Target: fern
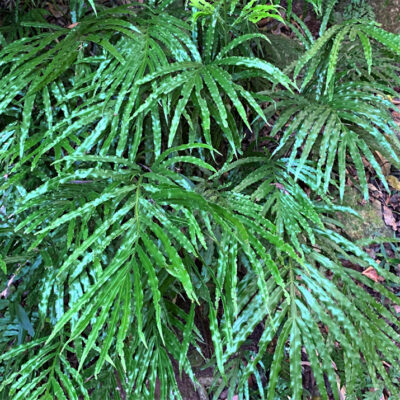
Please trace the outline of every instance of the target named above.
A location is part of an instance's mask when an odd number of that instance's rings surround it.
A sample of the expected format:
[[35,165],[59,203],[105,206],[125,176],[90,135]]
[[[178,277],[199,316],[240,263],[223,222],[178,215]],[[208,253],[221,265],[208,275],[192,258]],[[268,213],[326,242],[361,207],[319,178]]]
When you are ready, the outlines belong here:
[[[259,274],[258,286],[264,297],[268,296],[263,269],[267,267],[279,286],[282,282],[277,266],[260,245],[259,240],[252,231],[256,226],[262,237],[293,258],[298,259],[294,251],[274,234],[273,227],[268,220],[255,221],[254,217],[246,207],[236,216],[234,212],[199,194],[189,180],[168,167],[177,163],[192,162],[201,168],[214,169],[206,163],[191,156],[165,158],[175,150],[171,149],[160,156],[147,172],[141,173],[140,168],[123,159],[92,156],[69,156],[65,161],[75,160],[80,163],[102,163],[102,168],[75,168],[75,172],[62,174],[27,195],[17,213],[30,209],[29,225],[25,221],[16,228],[28,231],[38,226],[38,238],[31,247],[37,247],[48,236],[66,238],[69,250],[64,261],[54,272],[51,284],[44,278],[39,319],[44,325],[50,294],[60,296],[66,288],[71,288],[68,307],[63,314],[55,317],[55,326],[46,341],[46,347],[61,334],[65,341],[55,354],[58,358],[78,339],[80,351],[78,373],[98,345],[101,350],[94,371],[96,377],[100,373],[111,345],[115,346],[125,372],[128,366],[123,348],[129,331],[133,326],[144,346],[154,346],[155,334],[159,345],[165,343],[169,353],[164,353],[164,363],[174,346],[171,341],[179,342],[172,332],[182,324],[176,326],[165,299],[169,295],[160,291],[163,281],[173,279],[193,302],[198,300],[192,281],[200,278],[193,263],[187,263],[187,257],[203,258],[208,245],[205,234],[216,241],[213,245],[215,251],[226,242],[242,251],[249,261],[249,266]],[[84,284],[88,271],[94,271],[93,282],[80,297],[73,288]],[[150,291],[153,305],[144,305],[145,294],[143,287]],[[183,362],[183,366],[193,376],[184,358],[172,350],[172,355]],[[23,383],[34,370],[28,369],[19,382]],[[95,319],[86,341],[81,337]],[[97,192],[105,178],[109,183],[102,192]],[[133,300],[136,314],[134,323],[130,309]],[[117,169],[103,169],[109,163],[116,163]],[[149,288],[141,282],[144,276],[148,278]],[[105,330],[107,335],[100,340],[100,330]],[[149,318],[155,322],[148,333]],[[134,287],[134,298],[130,292],[132,278]],[[121,325],[115,340],[117,321]],[[223,238],[219,246],[217,239],[221,234]],[[45,211],[51,207],[52,217]],[[13,381],[12,375],[3,385]],[[208,233],[202,226],[212,228]],[[144,317],[141,311],[148,309]],[[267,226],[272,232],[264,231]],[[222,370],[222,360],[218,362]],[[40,383],[43,377],[34,382]]]
[[[368,199],[367,163],[389,190],[375,152],[399,166],[398,128],[392,118],[394,88],[398,83],[399,38],[363,18],[331,25],[335,1],[311,3],[322,24],[320,36],[316,38],[288,1],[285,23],[291,37],[278,36],[268,28],[258,29],[265,17],[283,23],[282,6],[263,2],[191,1],[186,9],[180,2],[167,0],[108,8],[96,3],[71,2],[69,27],[50,24],[41,11],[32,8],[2,30],[0,57],[0,161],[2,176],[0,184],[0,374],[0,398],[55,399],[182,399],[177,377],[183,373],[199,388],[198,373],[190,354],[199,353],[215,375],[209,393],[216,400],[226,388],[228,397],[272,399],[287,396],[297,400],[312,394],[303,385],[304,360],[309,364],[321,399],[340,399],[338,383],[346,387],[348,398],[361,398],[369,387],[385,389],[393,397],[399,396],[399,383],[389,369],[399,363],[398,278],[395,273],[396,256],[380,265],[347,237],[336,215],[356,212],[339,204],[335,197],[343,198],[348,176],[356,171],[363,196]],[[380,279],[376,283],[361,272],[372,266]]]
[[[244,370],[237,391],[243,390],[250,375],[257,372],[257,368],[272,340],[276,337],[278,341],[271,366],[267,397],[273,398],[284,354],[285,341],[290,340],[290,365],[291,393],[300,398],[302,390],[301,365],[302,353],[307,355],[322,398],[329,399],[328,392],[338,399],[337,380],[338,373],[333,366],[333,354],[338,343],[344,363],[348,394],[354,393],[357,376],[362,375],[365,368],[374,365],[370,372],[374,387],[380,387],[379,379],[387,380],[391,393],[398,393],[396,387],[390,383],[390,378],[377,358],[390,357],[389,363],[395,365],[398,361],[391,357],[397,353],[394,343],[386,337],[389,328],[391,338],[396,342],[398,333],[387,325],[379,323],[378,315],[386,315],[387,320],[398,326],[398,321],[393,313],[384,308],[369,294],[358,286],[358,281],[377,291],[381,291],[382,285],[372,283],[359,272],[343,267],[343,260],[355,261],[366,268],[372,264],[388,281],[397,282],[397,277],[384,271],[358,247],[326,226],[336,222],[332,217],[336,211],[354,212],[333,204],[327,197],[324,202],[312,202],[298,185],[292,181],[285,169],[274,168],[268,159],[259,156],[244,159],[224,168],[223,172],[252,165],[253,171],[233,190],[240,191],[255,187],[253,195],[264,209],[278,225],[285,226],[280,231],[280,236],[287,237],[299,251],[304,253],[308,263],[301,266],[291,261],[282,261],[281,273],[290,296],[286,297],[279,287],[271,285],[268,307],[272,312],[272,320],[247,316],[239,320],[238,324],[246,322],[255,324],[265,321],[264,332],[258,344],[259,351]],[[256,287],[250,285],[247,278],[244,278],[246,290],[243,300],[237,300],[246,308],[241,312],[246,315],[246,310],[257,309],[262,301]],[[301,178],[310,188],[317,188],[316,171],[309,168]],[[393,349],[383,356],[382,340]],[[328,270],[333,274],[335,283],[323,275]],[[237,335],[242,337],[252,331],[241,324],[240,329],[247,333]],[[391,302],[399,300],[392,293],[385,291]],[[322,324],[328,328],[327,336],[319,329]],[[240,197],[236,204],[243,204],[246,200]],[[253,297],[252,304],[247,303]],[[361,359],[358,354],[364,354]]]
[[[309,67],[302,84],[302,89],[306,86],[317,69],[319,64],[322,64],[323,71],[319,72],[324,74],[325,82],[325,91],[333,95],[334,85],[333,77],[335,76],[336,68],[340,50],[347,36],[352,42],[358,37],[363,47],[369,73],[372,65],[372,51],[369,37],[382,44],[397,56],[400,54],[400,43],[398,35],[392,34],[381,29],[370,23],[360,22],[350,20],[340,25],[334,25],[319,38],[313,44],[299,59],[294,72],[295,78],[305,66],[309,64]],[[330,54],[328,58],[322,57],[318,60],[316,57],[322,55],[320,54],[326,51]]]
[[[328,190],[334,165],[337,159],[340,188],[340,196],[343,197],[346,175],[346,163],[349,154],[354,163],[365,198],[369,198],[362,157],[368,161],[384,184],[388,188],[385,178],[373,153],[374,149],[384,154],[396,164],[398,163],[398,140],[395,133],[398,129],[391,119],[389,110],[393,107],[384,94],[368,83],[358,82],[350,82],[337,87],[331,100],[328,95],[319,96],[315,91],[315,87],[311,87],[301,96],[291,96],[284,92],[285,97],[270,109],[282,111],[271,132],[272,136],[276,135],[284,126],[288,125],[284,131],[280,143],[274,152],[279,153],[290,149],[290,156],[287,162],[289,169],[298,157],[298,150],[303,146],[296,168],[295,179],[298,177],[310,155],[314,155],[317,169],[318,185],[323,184],[324,192]],[[297,131],[299,133],[293,138],[292,134]]]

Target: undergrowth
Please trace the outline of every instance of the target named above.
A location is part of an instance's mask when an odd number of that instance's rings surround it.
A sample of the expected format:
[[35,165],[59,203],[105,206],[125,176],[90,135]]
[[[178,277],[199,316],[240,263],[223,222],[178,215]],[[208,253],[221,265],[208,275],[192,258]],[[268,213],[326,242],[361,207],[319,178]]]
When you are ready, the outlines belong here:
[[[303,398],[340,399],[359,399],[383,391],[393,399],[399,397],[400,322],[393,306],[400,306],[396,258],[379,264],[341,231],[337,213],[356,213],[340,203],[351,176],[365,199],[369,198],[366,166],[389,188],[377,157],[377,153],[399,168],[398,127],[391,118],[393,89],[399,86],[400,37],[385,31],[364,15],[348,14],[339,22],[332,15],[336,1],[308,0],[306,11],[321,28],[312,30],[290,0],[288,5],[258,1],[192,0],[189,4],[171,0],[109,6],[72,0],[67,15],[55,22],[44,5],[25,2],[5,11],[0,32],[0,162],[1,166],[0,251],[1,296],[0,303],[0,399],[180,399],[177,377],[184,371],[196,385],[197,371],[187,354],[198,351],[215,372],[209,395],[215,399],[228,387],[228,398]],[[312,370],[314,394],[303,383],[305,364]],[[371,280],[361,272],[372,266],[381,279]],[[258,330],[257,341],[250,338]]]

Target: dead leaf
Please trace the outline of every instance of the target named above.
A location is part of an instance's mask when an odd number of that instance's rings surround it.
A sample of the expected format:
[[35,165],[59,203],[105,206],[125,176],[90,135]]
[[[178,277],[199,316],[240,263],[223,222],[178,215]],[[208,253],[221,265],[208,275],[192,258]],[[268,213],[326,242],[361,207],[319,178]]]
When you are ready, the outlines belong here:
[[400,113],[395,111],[393,111],[392,114],[393,117],[396,118],[400,118]]
[[66,27],[69,29],[73,29],[75,27],[80,23],[78,22],[71,24]]
[[379,189],[374,185],[370,183],[368,185],[369,190],[374,191],[379,191]]
[[397,224],[393,214],[390,208],[384,205],[383,208],[383,215],[385,224],[392,227],[392,229],[396,231],[397,229]]
[[390,162],[380,153],[378,151],[374,152],[376,153],[378,160],[379,163],[382,169],[383,174],[386,176],[390,174],[391,166]]
[[364,157],[362,157],[362,162],[365,168],[367,168],[371,167],[371,165],[369,161]]
[[394,189],[400,191],[400,182],[397,177],[393,176],[394,175],[390,175],[386,178],[388,182]]
[[372,258],[375,258],[376,256],[375,250],[371,248],[368,248],[364,251],[366,251],[368,255]]
[[372,280],[377,283],[385,280],[383,277],[379,276],[376,270],[372,267],[369,267],[364,271],[361,273],[366,276]]
[[397,314],[400,313],[400,306],[398,305],[394,305],[393,307],[395,311]]
[[344,385],[341,389],[340,387],[340,394],[339,392],[340,398],[340,399],[344,399],[345,400],[346,398],[346,388]]
[[342,400],[346,400],[346,389],[344,385],[342,388],[339,375],[336,374],[337,387],[339,392],[339,399]]
[[272,183],[270,184],[276,187],[282,191],[286,194],[290,194],[289,193],[281,183]]
[[55,5],[51,3],[47,3],[46,6],[47,4],[48,9],[52,15],[56,18],[60,18],[66,15],[67,10],[65,6],[55,6]]
[[13,274],[7,283],[7,285],[5,289],[1,292],[0,293],[0,298],[2,297],[7,298],[10,292],[10,288],[16,276],[17,275]]

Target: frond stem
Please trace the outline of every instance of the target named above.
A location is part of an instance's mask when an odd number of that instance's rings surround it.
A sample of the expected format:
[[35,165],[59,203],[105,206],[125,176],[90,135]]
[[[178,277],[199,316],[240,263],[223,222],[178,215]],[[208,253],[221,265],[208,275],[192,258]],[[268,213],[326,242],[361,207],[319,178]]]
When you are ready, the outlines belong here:
[[140,190],[140,189],[143,178],[143,176],[140,176],[137,185],[135,201],[135,216],[137,231],[138,233],[140,230],[139,208]]

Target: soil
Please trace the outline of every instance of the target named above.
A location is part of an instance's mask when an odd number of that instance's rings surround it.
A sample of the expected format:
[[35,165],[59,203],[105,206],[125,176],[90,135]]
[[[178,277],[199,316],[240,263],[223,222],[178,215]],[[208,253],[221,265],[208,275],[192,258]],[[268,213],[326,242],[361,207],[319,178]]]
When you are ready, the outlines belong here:
[[391,32],[396,33],[400,33],[400,18],[399,20],[400,12],[400,0],[369,0],[374,10],[377,22],[381,23],[383,28]]

